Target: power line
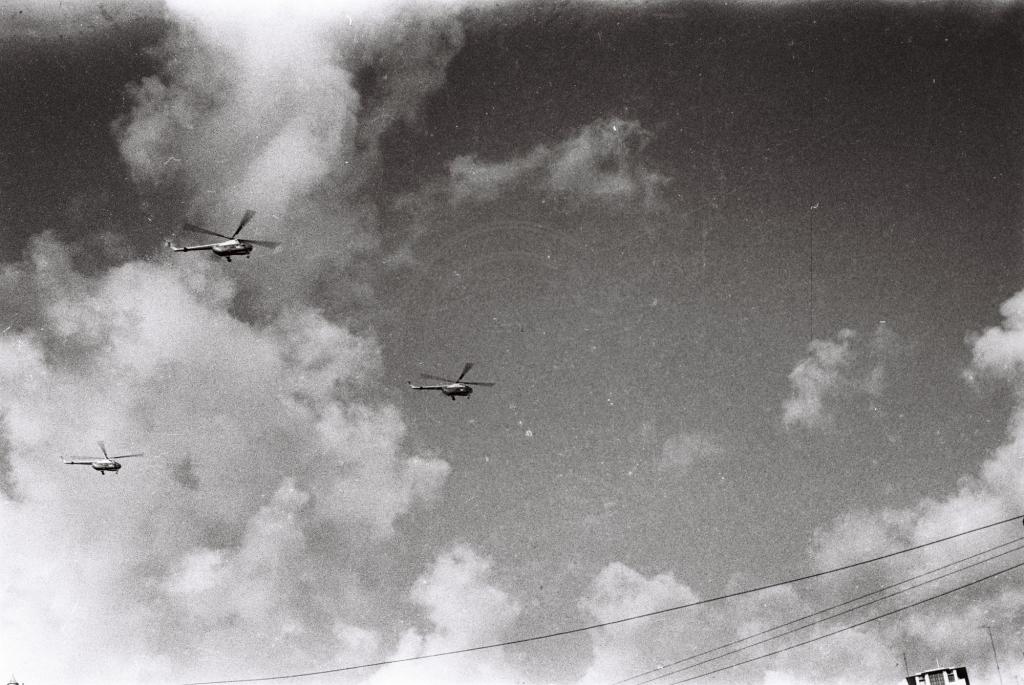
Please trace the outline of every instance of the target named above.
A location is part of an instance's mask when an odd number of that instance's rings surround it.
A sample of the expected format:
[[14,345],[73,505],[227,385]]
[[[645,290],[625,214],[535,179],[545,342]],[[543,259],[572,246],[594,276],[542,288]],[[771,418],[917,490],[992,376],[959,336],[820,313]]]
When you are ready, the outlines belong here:
[[1020,562],[996,572],[962,585],[913,603],[875,616],[859,622],[789,646],[691,677],[669,683],[668,685],[679,685],[743,665],[779,654],[835,635],[901,612],[962,590],[1008,572],[1024,566],[1024,562]]
[[[838,608],[897,587],[996,550],[1023,541],[1024,536],[937,567],[895,583],[840,603],[710,649],[617,681],[610,685],[621,685],[627,682],[730,647],[816,616],[830,612]],[[1024,549],[1024,544],[1014,548],[899,590],[778,634],[698,662],[638,682],[634,685],[643,685],[732,655],[748,649],[797,632],[818,624],[858,610],[980,565]]]
[[[791,620],[701,652],[693,654],[670,663],[616,681],[609,685],[622,685],[630,681],[682,663],[741,643],[788,626],[891,589],[977,557],[1024,540],[1023,536],[937,567],[921,573],[831,606]],[[1024,549],[1023,545],[1006,552],[995,555],[976,563],[927,581],[931,582],[1019,550]],[[671,675],[743,650],[763,642],[758,642],[713,658],[664,675]],[[875,602],[890,598],[907,590],[921,587],[922,583],[856,607],[861,608]],[[797,630],[833,618],[853,610],[852,609],[803,626]],[[662,675],[636,684],[641,685],[666,676]],[[774,639],[796,631],[789,631],[769,639]]]
[[583,632],[728,599],[820,577],[872,563],[944,542],[983,530],[1001,525],[1022,518],[1020,514],[924,543],[864,560],[795,578],[725,594],[714,597],[603,622],[533,636],[415,656],[391,659],[320,670],[270,676],[192,682],[184,685],[226,685],[236,683],[264,682],[330,674],[467,653],[549,639]]

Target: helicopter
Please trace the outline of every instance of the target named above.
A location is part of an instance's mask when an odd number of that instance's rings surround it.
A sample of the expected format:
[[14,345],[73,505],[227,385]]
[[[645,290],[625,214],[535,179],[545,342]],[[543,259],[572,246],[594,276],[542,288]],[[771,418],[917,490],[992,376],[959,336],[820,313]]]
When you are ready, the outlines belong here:
[[108,471],[116,473],[123,467],[117,460],[125,458],[140,457],[145,455],[141,453],[121,455],[112,458],[108,455],[107,450],[103,441],[98,441],[98,444],[103,454],[103,458],[71,457],[70,459],[61,457],[63,463],[67,465],[88,465],[100,472],[102,476]]
[[410,380],[407,382],[411,389],[420,390],[440,390],[443,394],[448,396],[454,401],[457,396],[469,396],[473,391],[472,386],[476,385],[489,387],[496,384],[492,382],[483,382],[477,381],[471,382],[462,380],[469,370],[473,367],[473,363],[466,363],[462,371],[455,380],[421,373],[421,377],[436,380],[443,381],[445,385],[430,385],[426,386],[418,385],[413,385]]
[[177,246],[169,241],[165,242],[169,248],[174,251],[212,250],[217,257],[224,257],[229,263],[232,256],[244,256],[249,257],[254,245],[272,248],[279,246],[279,242],[237,238],[239,233],[256,214],[253,210],[249,209],[244,212],[239,225],[230,237],[186,222],[182,227],[187,231],[211,235],[225,239],[221,242],[188,246]]

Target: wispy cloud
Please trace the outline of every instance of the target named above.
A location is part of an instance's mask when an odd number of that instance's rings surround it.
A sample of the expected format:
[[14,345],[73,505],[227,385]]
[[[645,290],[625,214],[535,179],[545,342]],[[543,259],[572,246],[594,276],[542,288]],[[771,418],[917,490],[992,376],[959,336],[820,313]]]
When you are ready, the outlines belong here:
[[[500,216],[507,214],[510,205],[523,208],[522,215],[533,216],[536,208],[544,206],[552,210],[584,213],[596,209],[610,216],[638,218],[640,226],[647,227],[646,221],[667,208],[666,192],[671,179],[650,165],[645,150],[654,140],[654,135],[635,120],[604,116],[574,131],[554,144],[539,144],[521,154],[498,160],[481,159],[477,154],[460,155],[448,162],[448,176],[427,180],[419,189],[398,196],[391,202],[395,223],[406,231],[406,241],[398,245],[388,263],[395,266],[408,266],[418,264],[412,245],[424,235],[431,235],[463,217],[497,208]],[[533,248],[524,240],[516,251],[527,255]],[[582,247],[572,244],[568,258],[576,259]],[[538,263],[550,262],[550,254],[543,253]],[[566,236],[554,236],[563,241]]]
[[694,432],[682,432],[671,436],[663,442],[660,465],[664,468],[687,470],[697,464],[713,459],[725,453],[725,448],[720,439],[710,433],[699,431]]
[[450,176],[448,190],[450,201],[456,203],[492,201],[500,195],[517,189],[543,193],[568,202],[604,201],[632,204],[649,210],[659,207],[660,193],[670,179],[645,165],[642,153],[654,136],[634,120],[611,118],[596,121],[580,129],[571,137],[553,146],[538,145],[523,156],[493,162],[483,161],[474,156],[459,156],[449,164]]
[[808,346],[808,356],[795,367],[789,376],[792,394],[783,404],[783,425],[788,428],[823,429],[833,425],[838,411],[848,402],[858,397],[880,398],[889,383],[893,365],[905,351],[906,343],[883,321],[867,339],[850,329],[842,329],[833,340],[814,339]]

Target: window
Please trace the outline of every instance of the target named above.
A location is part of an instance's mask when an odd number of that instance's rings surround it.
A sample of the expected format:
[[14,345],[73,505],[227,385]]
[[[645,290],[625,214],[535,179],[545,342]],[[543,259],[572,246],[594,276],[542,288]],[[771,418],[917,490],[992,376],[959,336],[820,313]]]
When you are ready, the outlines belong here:
[[927,674],[927,679],[928,685],[945,685],[945,680],[943,672],[933,672]]

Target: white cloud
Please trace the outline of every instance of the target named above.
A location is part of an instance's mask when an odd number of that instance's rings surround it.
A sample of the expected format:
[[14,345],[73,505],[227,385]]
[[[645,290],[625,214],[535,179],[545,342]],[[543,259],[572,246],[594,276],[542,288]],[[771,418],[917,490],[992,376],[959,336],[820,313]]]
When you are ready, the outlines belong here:
[[[648,579],[622,563],[614,562],[603,569],[594,580],[590,593],[580,604],[597,620],[603,622],[663,608],[670,605],[695,601],[697,597],[688,587],[678,584],[671,574],[661,574]],[[630,623],[625,630],[636,630],[640,623]]]
[[[182,272],[165,263],[131,263],[88,277],[73,271],[64,246],[43,237],[35,241],[29,262],[5,268],[0,279],[5,299],[35,302],[36,318],[23,329],[0,335],[0,399],[15,499],[0,498],[0,622],[18,627],[0,643],[0,662],[49,682],[156,682],[215,674],[326,664],[349,652],[364,656],[377,644],[360,606],[372,593],[360,584],[350,559],[392,533],[393,521],[437,495],[449,466],[430,454],[404,454],[404,426],[395,408],[358,399],[364,386],[379,373],[379,350],[374,339],[355,335],[304,306],[295,306],[262,327],[242,322],[225,311],[235,288],[212,263],[195,262]],[[150,457],[128,461],[117,476],[102,476],[86,468],[61,466],[57,454],[94,451],[95,440],[104,438],[113,450],[143,449]],[[117,639],[118,670],[111,673],[109,655],[94,645],[114,633]],[[56,639],[73,660],[55,657],[49,647]]]
[[503,194],[519,188],[539,192],[572,202],[605,201],[653,210],[660,206],[660,192],[670,179],[646,167],[642,157],[643,151],[653,138],[637,121],[610,118],[596,121],[582,128],[571,137],[552,147],[539,145],[523,156],[496,162],[479,161],[475,156],[459,156],[449,164],[450,175],[448,193],[451,201],[455,203],[492,201]]
[[358,22],[355,27],[356,39],[351,42],[348,60],[363,65],[372,65],[378,76],[364,107],[361,123],[360,140],[369,144],[375,152],[376,139],[389,126],[398,120],[414,125],[418,120],[420,107],[425,96],[443,85],[446,66],[462,47],[465,40],[463,28],[453,9],[470,2],[448,2],[436,0],[432,2],[399,2],[378,4],[378,9],[386,8],[375,20]]
[[[978,681],[996,677],[990,661],[976,658],[989,647],[983,625],[992,625],[998,641],[1024,630],[1024,595],[1010,575],[965,593],[953,595],[902,614],[724,673],[725,682],[820,683],[843,685],[869,680],[898,682],[904,671],[900,650],[911,654],[911,669],[924,669],[936,663],[968,665]],[[595,658],[582,682],[609,682],[670,663],[685,656],[764,629],[820,607],[979,550],[985,544],[1005,541],[1013,533],[1005,527],[917,553],[912,560],[894,559],[820,584],[786,587],[714,605],[701,613],[685,611],[667,615],[657,631],[645,632],[645,621],[621,624],[619,634],[599,632],[594,638]],[[814,568],[825,569],[930,540],[1014,514],[1024,508],[1024,404],[1011,420],[1010,439],[973,475],[965,476],[947,492],[926,493],[904,507],[846,513],[816,531],[809,553]],[[857,396],[877,397],[889,386],[892,363],[907,347],[892,331],[882,327],[866,340],[847,330],[832,341],[815,341],[794,389],[817,422],[832,415],[841,402]],[[1024,296],[1016,295],[1002,309],[1006,321],[974,338],[972,375],[1011,383],[1019,400],[1024,396],[1024,345],[1019,334],[1024,325]],[[620,564],[613,564],[594,582],[606,595],[608,611],[592,611],[599,621],[684,603],[670,578],[656,584]],[[877,607],[880,612],[916,600],[1020,560],[1009,556],[1006,561]],[[1004,649],[1004,673],[1019,669],[1024,663]],[[679,670],[680,679],[729,662],[716,661],[694,670]],[[829,630],[871,614],[860,613],[822,629]],[[749,658],[767,650],[767,646],[741,653],[736,658]],[[657,671],[661,675],[690,665],[689,661]],[[750,586],[738,575],[731,584],[737,588]],[[656,640],[667,637],[670,644],[663,650]],[[629,601],[651,595],[656,601]]]
[[[387,262],[394,267],[418,265],[411,244],[438,227],[452,224],[453,212],[481,210],[483,205],[501,201],[503,213],[508,211],[508,203],[521,203],[531,208],[541,204],[568,211],[592,210],[597,208],[614,216],[643,216],[644,220],[663,211],[667,205],[665,192],[671,179],[648,166],[643,152],[654,138],[639,122],[612,117],[598,119],[573,132],[565,139],[554,144],[540,144],[522,154],[499,160],[484,160],[473,154],[457,156],[448,163],[448,177],[428,181],[418,190],[398,196],[392,203],[392,210],[403,219],[409,242],[399,244]],[[540,257],[546,268],[552,268],[550,254]]]
[[270,503],[262,507],[247,521],[244,534],[236,548],[230,550],[198,548],[183,556],[170,571],[165,581],[167,592],[199,626],[205,624],[203,633],[222,622],[240,618],[253,630],[254,624],[267,623],[285,630],[294,623],[294,617],[289,616],[295,577],[301,577],[305,558],[306,541],[298,520],[301,509],[309,501],[309,494],[297,489],[293,481],[286,480],[272,497]]
[[[520,605],[505,592],[492,585],[490,579],[492,563],[463,544],[439,556],[430,571],[416,580],[409,598],[426,612],[432,625],[432,630],[424,635],[413,628],[404,633],[392,658],[404,658],[489,643],[506,638],[508,630],[520,613]],[[368,683],[385,685],[431,682],[449,685],[493,685],[519,683],[503,649],[499,649],[388,666],[368,679]]]
[[825,340],[814,340],[808,345],[809,357],[796,366],[789,377],[793,392],[792,396],[784,402],[783,423],[787,426],[801,425],[811,427],[830,422],[831,418],[825,411],[825,400],[837,392],[841,384],[844,369],[852,365],[850,343],[855,334],[852,330],[845,329],[838,334],[836,342]]
[[969,372],[985,376],[1006,379],[1014,382],[1019,381],[1024,364],[1024,291],[1016,294],[999,307],[1005,321],[998,327],[992,327],[972,339],[973,365]]
[[[692,647],[702,632],[692,627],[700,620],[701,612],[690,610],[685,615],[677,613],[622,623],[596,630],[590,634],[593,646],[593,658],[580,683],[608,683],[649,669],[656,664],[663,664]],[[699,598],[690,588],[679,582],[669,573],[646,577],[621,562],[612,562],[597,575],[580,604],[596,622],[605,622],[695,601]]]
[[801,427],[811,429],[828,428],[834,424],[837,410],[846,402],[859,397],[879,398],[889,384],[893,365],[905,349],[905,342],[883,321],[866,341],[855,330],[842,329],[833,340],[814,339],[808,346],[809,355],[795,367],[789,376],[792,393],[783,403],[783,424],[788,428]]
[[[825,568],[905,546],[922,543],[1019,513],[1024,507],[1024,374],[1024,346],[1021,335],[1024,293],[1019,293],[1003,305],[1004,324],[988,329],[972,339],[973,360],[969,372],[974,376],[1001,380],[1014,389],[1017,405],[1010,423],[1008,440],[973,474],[965,475],[946,491],[926,493],[904,507],[846,513],[816,532],[811,550],[815,566]],[[831,663],[835,673],[872,672],[883,674],[893,670],[882,657],[891,644],[900,644],[917,657],[918,665],[910,668],[925,668],[936,658],[944,663],[973,665],[972,678],[995,678],[987,661],[979,663],[977,657],[989,648],[987,633],[979,626],[992,625],[996,634],[1015,635],[1024,629],[1024,597],[1012,576],[987,582],[968,594],[958,594],[922,607],[893,620],[856,633],[864,649],[849,650],[850,638],[837,638],[810,652],[814,656],[803,663]],[[1019,528],[1018,522],[1012,530],[1005,526],[917,553],[912,566],[899,560],[877,566],[870,580],[866,572],[853,574],[844,586],[852,592],[868,581],[873,584],[910,575],[922,568],[950,561],[954,557],[975,552],[988,542],[1003,542]],[[1024,666],[1019,656],[1005,651],[1003,667],[1011,672]],[[1020,557],[1009,557],[972,577],[976,577],[1014,562]],[[832,649],[829,661],[816,661],[816,657]],[[875,656],[875,663],[861,664],[864,654]],[[836,644],[845,651],[833,651]]]
[[339,621],[334,625],[334,634],[340,645],[340,653],[337,659],[338,663],[356,663],[372,661],[377,654],[380,647],[380,637],[376,632]]
[[[186,197],[181,217],[216,229],[235,221],[246,206],[258,211],[246,234],[285,242],[285,249],[254,269],[230,271],[195,254],[170,262],[133,262],[89,277],[73,270],[68,250],[48,237],[36,238],[29,261],[0,270],[0,290],[19,327],[0,336],[0,406],[7,445],[0,463],[0,621],[18,629],[0,641],[0,661],[41,681],[133,684],[310,667],[379,656],[382,640],[365,607],[394,599],[363,584],[357,566],[392,534],[396,520],[436,497],[450,469],[437,455],[405,451],[405,424],[396,408],[369,399],[382,366],[377,340],[350,330],[306,303],[336,283],[354,256],[376,244],[376,208],[360,196],[361,185],[378,171],[375,148],[381,120],[414,120],[423,95],[442,84],[447,63],[461,46],[461,25],[451,11],[436,3],[206,3],[177,0],[151,10],[168,26],[157,72],[128,87],[133,109],[113,125],[125,163],[143,190]],[[88,450],[101,437],[114,449],[144,449],[151,457],[127,462],[117,477],[59,464],[57,454]],[[33,17],[14,31],[62,30],[63,22],[124,14],[95,5],[73,11],[51,4],[27,12]],[[352,77],[368,60],[387,65],[387,85],[361,102]],[[112,672],[110,653],[95,646],[115,638],[117,667]],[[259,325],[231,312],[259,310]],[[49,646],[60,640],[59,658]]]
[[[166,10],[171,27],[160,50],[162,70],[127,87],[134,107],[112,126],[132,176],[146,189],[153,186],[187,193],[191,199],[178,218],[222,231],[235,223],[246,207],[257,211],[246,233],[249,237],[282,241],[282,249],[255,269],[238,274],[244,288],[258,291],[247,305],[270,316],[291,301],[311,299],[341,300],[358,291],[343,273],[354,257],[376,247],[377,208],[363,191],[379,174],[377,139],[394,120],[414,121],[423,98],[443,83],[447,65],[463,44],[461,22],[445,4],[420,2],[292,3],[210,3],[174,0]],[[378,76],[364,99],[355,88],[355,74],[368,68]]]
[[493,200],[520,182],[528,175],[541,169],[549,162],[551,151],[543,146],[539,146],[524,156],[500,162],[482,162],[472,156],[459,156],[449,163],[450,185],[451,200],[455,203],[470,201],[480,202]]

